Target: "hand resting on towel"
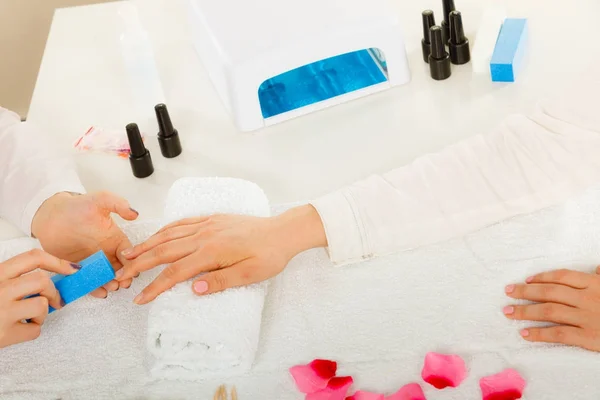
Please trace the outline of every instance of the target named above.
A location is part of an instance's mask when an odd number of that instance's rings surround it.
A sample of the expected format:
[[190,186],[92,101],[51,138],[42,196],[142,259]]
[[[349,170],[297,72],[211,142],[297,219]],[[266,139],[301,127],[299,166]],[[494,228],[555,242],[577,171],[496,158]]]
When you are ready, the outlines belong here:
[[[79,266],[57,258],[37,249],[19,255],[0,264],[0,348],[35,339],[41,334],[41,327],[48,313],[48,305],[59,310],[62,306],[62,300],[47,271],[68,275],[78,272]],[[39,295],[38,297],[23,299],[32,295]],[[31,320],[31,323],[24,323],[23,320]]]
[[154,281],[135,298],[136,304],[145,304],[153,300],[161,293],[179,283],[204,273],[192,286],[197,294],[208,294],[218,292],[232,287],[243,286],[263,281],[280,273],[294,256],[310,248],[326,246],[325,232],[318,215],[312,206],[304,206],[289,211],[279,216],[266,218],[232,215],[217,215],[186,219],[167,225],[145,242],[123,252],[124,257],[132,261],[117,273],[117,281],[127,281],[139,273],[163,264],[169,264]]
[[600,351],[600,267],[598,267],[595,274],[566,270],[558,270],[542,273],[528,278],[525,283],[508,285],[505,291],[509,297],[534,302],[527,305],[510,305],[504,308],[503,312],[509,319],[548,322],[556,325],[546,327],[525,329],[520,333],[527,341],[556,343],[580,347],[594,351]]

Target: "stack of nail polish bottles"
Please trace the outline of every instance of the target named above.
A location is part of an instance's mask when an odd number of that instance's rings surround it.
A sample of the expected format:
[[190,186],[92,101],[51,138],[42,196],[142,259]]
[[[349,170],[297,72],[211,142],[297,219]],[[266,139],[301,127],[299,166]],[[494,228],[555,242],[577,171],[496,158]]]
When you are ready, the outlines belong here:
[[432,10],[426,10],[422,12],[423,33],[422,46],[423,58],[425,62],[429,64],[431,77],[435,80],[445,80],[451,76],[451,64],[458,65],[462,65],[470,62],[470,52],[469,41],[464,32],[462,17],[461,13],[455,9],[454,0],[443,0],[443,8],[444,18],[440,26],[436,25],[434,13]]

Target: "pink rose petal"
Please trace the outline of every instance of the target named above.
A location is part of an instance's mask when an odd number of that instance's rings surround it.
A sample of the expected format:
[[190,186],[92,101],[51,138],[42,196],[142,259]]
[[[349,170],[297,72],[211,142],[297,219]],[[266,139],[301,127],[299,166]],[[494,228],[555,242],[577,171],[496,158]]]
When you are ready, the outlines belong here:
[[348,391],[350,387],[353,383],[353,379],[349,375],[344,377],[335,377],[329,380],[326,388],[317,392],[308,394],[306,395],[305,400],[343,400],[346,398]]
[[412,383],[404,386],[397,392],[385,398],[385,400],[427,400],[421,387],[418,383]]
[[480,385],[483,400],[513,400],[520,399],[525,388],[526,382],[515,369],[506,369],[500,373],[482,378],[480,380]]
[[466,377],[467,372],[464,360],[460,356],[454,355],[447,355],[431,352],[426,355],[424,365],[421,376],[422,376],[423,380],[438,389],[442,389],[448,387],[458,387]]
[[357,391],[357,392],[353,394],[353,395],[346,398],[346,400],[384,400],[384,395],[382,394],[378,394],[370,392],[362,391]]
[[330,379],[335,376],[337,369],[337,363],[333,361],[317,359],[306,365],[298,365],[290,368],[289,370],[294,380],[299,391],[306,394],[316,392],[325,389]]

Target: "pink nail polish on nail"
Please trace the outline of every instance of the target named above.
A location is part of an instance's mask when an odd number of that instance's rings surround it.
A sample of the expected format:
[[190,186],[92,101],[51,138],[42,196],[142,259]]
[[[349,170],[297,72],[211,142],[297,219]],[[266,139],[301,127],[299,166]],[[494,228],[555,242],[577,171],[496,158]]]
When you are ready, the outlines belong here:
[[513,313],[514,311],[514,307],[510,306],[507,306],[503,308],[503,313],[507,315],[509,315]]
[[508,293],[512,293],[514,291],[515,287],[515,285],[508,285],[507,287],[506,285],[505,292]]
[[524,330],[523,330],[520,332],[521,336],[526,337],[530,336],[529,335],[529,331],[526,329]]
[[532,282],[534,277],[532,275],[530,278],[529,276],[526,280],[526,283],[530,283]]
[[199,281],[195,283],[194,282],[193,288],[196,293],[199,294],[205,293],[208,289],[208,283],[205,281]]

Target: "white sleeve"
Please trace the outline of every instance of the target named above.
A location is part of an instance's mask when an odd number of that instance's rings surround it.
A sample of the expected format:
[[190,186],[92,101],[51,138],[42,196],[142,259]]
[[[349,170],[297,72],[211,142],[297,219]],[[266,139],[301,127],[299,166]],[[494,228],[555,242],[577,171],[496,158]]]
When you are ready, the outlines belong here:
[[476,136],[445,149],[439,153],[421,157],[411,164],[382,175],[373,176],[327,195],[312,202],[323,222],[328,240],[328,252],[334,264],[345,264],[377,256],[393,253],[458,237],[514,216],[532,212],[558,203],[600,181],[600,75],[593,72],[577,85],[573,85],[569,92],[553,100],[540,103],[530,116],[517,115],[508,118],[490,134]]
[[0,217],[7,220],[29,235],[31,234],[31,224],[37,210],[45,200],[57,193],[65,191],[81,193],[85,192],[76,172],[75,166],[68,157],[61,156],[60,152],[56,151],[51,140],[28,123],[21,122],[18,115],[0,107],[0,181]]

